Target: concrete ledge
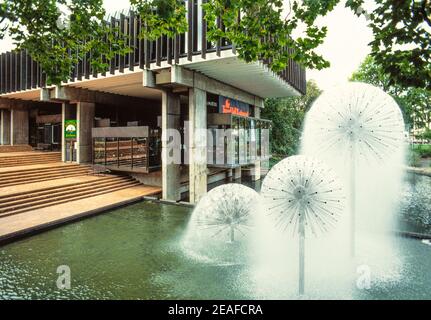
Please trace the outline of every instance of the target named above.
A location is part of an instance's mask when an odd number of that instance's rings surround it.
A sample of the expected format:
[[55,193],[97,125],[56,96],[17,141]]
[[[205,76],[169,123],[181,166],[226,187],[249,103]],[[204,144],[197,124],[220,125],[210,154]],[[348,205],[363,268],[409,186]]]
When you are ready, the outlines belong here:
[[412,232],[400,231],[395,231],[394,233],[399,236],[409,238],[421,240],[431,240],[431,234],[416,233]]
[[414,174],[429,176],[431,177],[431,168],[427,168],[411,167],[407,167],[407,172],[412,173],[416,173]]

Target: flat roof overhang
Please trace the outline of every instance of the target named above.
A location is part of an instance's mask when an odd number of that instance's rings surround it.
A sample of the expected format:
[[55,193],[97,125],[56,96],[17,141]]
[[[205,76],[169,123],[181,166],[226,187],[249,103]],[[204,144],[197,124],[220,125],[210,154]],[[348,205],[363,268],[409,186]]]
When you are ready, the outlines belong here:
[[192,62],[182,60],[179,65],[183,67],[203,74],[211,78],[232,86],[254,95],[264,98],[277,98],[293,96],[300,96],[301,93],[261,62],[257,62],[247,63],[231,52],[223,52],[222,56],[218,57],[215,53],[208,54],[206,59],[196,59]]
[[36,101],[40,101],[41,91],[41,89],[37,88],[33,89],[29,89],[27,90],[4,94],[0,95],[1,98],[15,99],[17,100]]
[[[262,98],[273,98],[278,97],[301,96],[300,92],[261,62],[246,63],[236,55],[229,51],[223,51],[219,57],[216,53],[210,53],[204,58],[196,56],[191,63],[187,58],[181,58],[178,65],[182,67],[202,74],[208,77],[255,96]],[[137,68],[133,71],[126,69],[123,74],[117,70],[114,74],[98,75],[97,77],[91,76],[87,79],[85,78],[71,82],[66,82],[61,85],[64,87],[72,87],[76,88],[140,98],[144,98],[152,100],[161,100],[161,91],[157,88],[146,87],[143,80],[144,76],[144,70]],[[41,96],[42,90],[38,88],[3,94],[0,97],[23,100],[34,101],[41,101]],[[153,63],[150,70],[157,73],[173,67],[166,62],[162,62],[160,66]],[[47,89],[55,88],[55,86],[51,86]]]
[[92,78],[63,84],[62,86],[68,87],[72,87],[89,90],[128,96],[153,100],[161,100],[161,91],[156,89],[145,87],[143,84],[143,70],[139,69],[135,71],[130,71],[128,70],[123,73],[116,72],[114,75],[108,74],[105,76],[100,76],[96,78]]
[[[185,68],[204,74],[208,77],[249,93],[262,98],[271,98],[280,97],[299,96],[302,94],[261,62],[247,63],[237,57],[238,56],[229,51],[222,51],[220,57],[215,53],[208,53],[205,59],[199,56],[195,56],[192,63],[186,58],[181,58],[178,65]],[[116,94],[156,100],[161,100],[161,91],[156,88],[146,87],[143,82],[143,69],[138,69],[131,71],[126,69],[123,74],[116,70],[115,75],[109,74],[103,76],[99,75],[96,79],[92,76],[88,79],[72,82],[64,83],[63,86],[67,86]],[[152,63],[150,70],[156,72],[171,68],[173,66],[166,62],[162,62],[159,67],[156,63]]]

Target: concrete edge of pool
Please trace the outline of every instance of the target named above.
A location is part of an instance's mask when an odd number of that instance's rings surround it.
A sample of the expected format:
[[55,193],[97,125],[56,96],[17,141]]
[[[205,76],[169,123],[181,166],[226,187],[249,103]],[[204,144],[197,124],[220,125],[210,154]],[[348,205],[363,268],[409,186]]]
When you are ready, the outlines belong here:
[[[39,223],[37,223],[37,215],[45,213],[39,210],[27,212],[27,217],[33,219],[33,225],[26,227],[19,227],[19,222],[13,220],[21,220],[13,217],[10,218],[9,224],[13,224],[16,230],[9,232],[4,232],[9,226],[0,225],[0,246],[1,246],[59,227],[101,214],[105,213],[112,210],[127,206],[143,201],[149,201],[159,203],[163,205],[170,205],[181,206],[190,208],[194,208],[193,204],[187,202],[179,201],[180,202],[162,200],[159,196],[161,190],[154,190],[145,192],[145,194],[140,193],[128,194],[121,199],[121,198],[105,200],[108,198],[101,196],[87,199],[87,207],[80,204],[81,209],[70,214],[61,216],[61,210],[67,211],[71,209],[66,206],[76,207],[76,201],[61,205],[52,207],[48,215],[51,215],[51,220]],[[431,240],[431,234],[411,232],[398,230],[394,230],[392,233],[397,236],[425,240]],[[416,174],[421,175],[419,172],[412,172]]]
[[[158,200],[154,196],[160,194],[160,189],[155,189],[144,194],[141,191],[129,189],[123,192],[130,192],[130,194],[116,194],[117,197],[112,196],[108,201],[100,196],[71,202],[46,208],[31,211],[18,215],[2,218],[2,223],[0,226],[0,246],[52,229],[71,223],[98,215],[114,209],[126,206],[146,200],[151,201]],[[138,191],[134,193],[130,191]]]
[[[63,219],[59,219],[48,223],[42,224],[15,232],[0,236],[0,247],[47,231],[86,219],[117,209],[135,204],[144,201],[154,202],[166,205],[170,205],[181,206],[191,208],[196,207],[192,204],[184,202],[163,201],[155,197],[145,196],[138,197],[120,202],[95,209],[89,210]],[[403,231],[393,231],[393,234],[400,237],[422,240],[431,240],[431,234],[418,233]]]

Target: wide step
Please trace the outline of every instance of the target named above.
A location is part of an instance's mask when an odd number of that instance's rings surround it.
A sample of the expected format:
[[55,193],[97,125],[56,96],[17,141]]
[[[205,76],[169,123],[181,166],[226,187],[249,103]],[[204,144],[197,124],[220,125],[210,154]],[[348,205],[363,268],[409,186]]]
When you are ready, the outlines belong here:
[[91,173],[91,168],[87,166],[73,165],[64,165],[62,166],[58,166],[51,168],[34,169],[22,170],[23,171],[0,172],[0,187],[7,187],[16,185],[33,183],[66,178],[69,177],[73,177],[87,175]]
[[3,167],[26,166],[25,165],[39,164],[57,162],[61,161],[61,153],[55,152],[51,152],[49,153],[30,153],[22,155],[22,154],[13,155],[9,156],[10,155],[0,157],[0,168]]
[[116,176],[115,175],[103,177],[99,180],[88,181],[77,184],[72,184],[49,188],[21,194],[16,194],[0,197],[0,217],[4,217],[55,205],[96,196],[128,188],[139,185],[139,182],[129,177]]

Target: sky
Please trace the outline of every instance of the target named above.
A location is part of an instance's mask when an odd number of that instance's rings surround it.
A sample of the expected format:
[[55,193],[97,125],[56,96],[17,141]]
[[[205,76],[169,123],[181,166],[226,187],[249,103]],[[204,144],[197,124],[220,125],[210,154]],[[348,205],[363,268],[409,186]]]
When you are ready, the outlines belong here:
[[322,90],[324,90],[347,81],[365,58],[371,51],[368,45],[373,39],[373,35],[371,29],[367,26],[367,22],[365,18],[355,16],[351,10],[344,7],[344,4],[339,4],[334,10],[326,16],[318,19],[318,24],[327,26],[328,32],[324,42],[316,51],[332,64],[330,67],[322,70],[307,70],[307,79],[314,79]]
[[[370,51],[368,45],[372,40],[372,32],[367,26],[366,19],[357,17],[348,9],[344,8],[344,4],[339,4],[332,12],[325,17],[319,18],[318,24],[328,26],[328,33],[324,43],[316,51],[331,63],[331,67],[320,71],[316,70],[307,70],[307,80],[314,79],[320,88],[324,90],[336,85],[347,81],[351,75],[365,58]],[[128,0],[104,0],[104,4],[107,11],[111,12],[124,9],[128,7]],[[12,42],[8,39],[0,41],[0,51],[6,51],[12,49]],[[285,4],[289,1],[285,0]]]

